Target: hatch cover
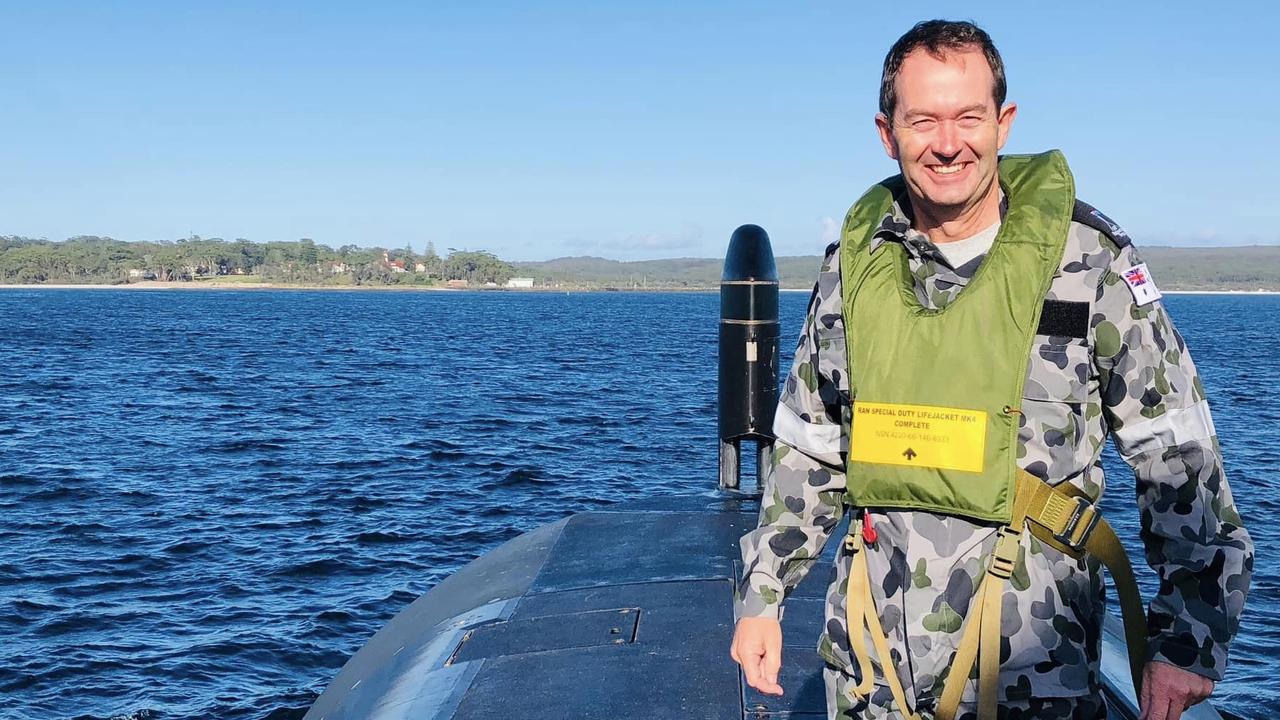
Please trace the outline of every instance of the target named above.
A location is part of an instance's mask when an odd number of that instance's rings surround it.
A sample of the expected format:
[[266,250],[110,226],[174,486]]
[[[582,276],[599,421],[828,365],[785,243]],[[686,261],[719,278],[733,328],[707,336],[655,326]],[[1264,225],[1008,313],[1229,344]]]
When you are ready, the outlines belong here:
[[459,646],[450,659],[449,664],[488,658],[574,648],[629,644],[635,641],[640,612],[638,608],[615,609],[563,614],[497,622],[477,627],[467,632]]

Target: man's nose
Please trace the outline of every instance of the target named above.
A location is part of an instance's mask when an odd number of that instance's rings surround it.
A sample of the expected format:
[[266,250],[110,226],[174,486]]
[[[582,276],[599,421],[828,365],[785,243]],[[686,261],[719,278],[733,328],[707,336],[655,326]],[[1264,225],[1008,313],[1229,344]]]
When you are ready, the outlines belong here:
[[954,158],[962,148],[959,129],[956,123],[947,119],[938,123],[933,145],[933,150],[940,158],[949,160]]

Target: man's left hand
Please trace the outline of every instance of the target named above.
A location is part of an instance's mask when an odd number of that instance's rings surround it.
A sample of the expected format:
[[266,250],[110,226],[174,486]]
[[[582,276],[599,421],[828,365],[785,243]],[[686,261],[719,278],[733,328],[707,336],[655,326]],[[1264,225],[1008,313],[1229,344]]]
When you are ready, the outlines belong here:
[[1164,662],[1149,661],[1144,668],[1140,705],[1142,711],[1141,720],[1178,720],[1185,710],[1207,698],[1214,689],[1214,682],[1204,677]]

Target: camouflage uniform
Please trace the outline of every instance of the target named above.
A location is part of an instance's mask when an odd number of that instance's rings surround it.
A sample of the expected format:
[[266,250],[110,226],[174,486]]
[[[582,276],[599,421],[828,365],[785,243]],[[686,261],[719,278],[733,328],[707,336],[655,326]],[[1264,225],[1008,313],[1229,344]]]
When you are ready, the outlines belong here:
[[[1070,482],[1096,500],[1105,489],[1100,455],[1108,432],[1135,473],[1147,560],[1160,576],[1160,588],[1149,609],[1150,656],[1215,680],[1222,679],[1228,644],[1236,633],[1252,569],[1252,543],[1233,504],[1204,393],[1187,350],[1159,301],[1139,306],[1120,274],[1141,261],[1122,231],[1096,222],[1072,222],[1059,274],[1053,280],[1047,299],[1089,303],[1088,338],[1036,335],[1028,367],[1019,436],[1018,465],[1050,483]],[[782,601],[808,572],[843,515],[850,403],[841,301],[839,243],[828,247],[774,426],[778,439],[772,478],[765,489],[758,528],[741,539],[744,573],[736,608],[738,616],[780,616]],[[995,540],[996,527],[930,512],[871,511],[878,538],[868,554],[872,590],[901,682],[915,710],[930,716],[958,642],[961,626]],[[1072,560],[1024,533],[1023,551],[1003,598],[1002,625],[1001,718],[1094,717],[1099,710],[1099,658],[1105,593],[1096,560]],[[885,717],[888,688],[878,685],[869,709],[849,691],[859,672],[850,658],[845,615],[845,586],[851,559],[841,543],[818,651],[827,662],[830,717]],[[945,308],[972,277],[983,256],[954,269],[925,236],[913,230],[900,204],[893,206],[870,245],[896,241],[906,249],[917,295],[924,307]],[[960,709],[970,709],[977,696],[971,681]],[[884,671],[872,651],[879,684]]]

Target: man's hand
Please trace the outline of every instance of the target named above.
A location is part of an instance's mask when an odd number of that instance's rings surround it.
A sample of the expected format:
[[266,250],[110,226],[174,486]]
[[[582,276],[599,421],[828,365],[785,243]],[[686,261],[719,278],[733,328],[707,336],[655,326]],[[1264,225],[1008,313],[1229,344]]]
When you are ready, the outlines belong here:
[[1207,698],[1214,689],[1214,683],[1207,678],[1163,662],[1149,661],[1144,668],[1140,705],[1142,711],[1141,720],[1178,720],[1185,710]]
[[748,685],[766,694],[783,695],[783,690],[777,681],[781,662],[782,632],[779,620],[762,617],[744,617],[738,621],[730,651],[731,657],[741,665]]

